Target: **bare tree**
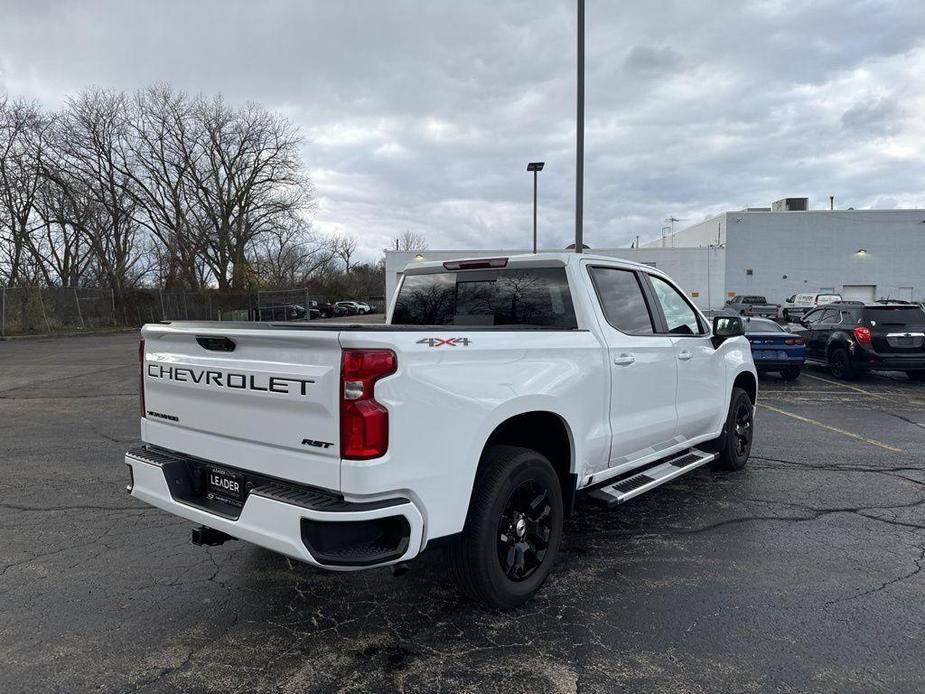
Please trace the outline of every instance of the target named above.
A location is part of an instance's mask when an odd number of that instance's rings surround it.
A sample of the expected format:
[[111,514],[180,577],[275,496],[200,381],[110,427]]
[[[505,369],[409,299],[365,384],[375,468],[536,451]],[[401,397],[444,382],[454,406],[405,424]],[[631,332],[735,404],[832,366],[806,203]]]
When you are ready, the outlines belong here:
[[345,272],[349,273],[351,269],[351,261],[357,247],[357,242],[356,238],[349,235],[340,235],[334,239],[334,252],[339,259],[343,261],[345,268]]
[[407,230],[401,234],[394,237],[393,240],[394,250],[399,251],[418,251],[427,249],[427,245],[426,238],[423,234]]
[[66,173],[59,171],[54,179],[46,175],[48,168],[55,163],[46,161],[42,166],[43,174],[36,201],[36,215],[40,223],[32,237],[31,250],[39,265],[46,284],[75,287],[83,284],[92,261],[92,248],[87,237],[88,221],[91,215],[95,213],[95,208],[89,197],[78,190],[76,181],[70,181],[66,188],[56,181],[66,179]]
[[122,173],[131,183],[128,189],[139,209],[138,221],[152,233],[159,243],[154,246],[161,285],[173,289],[200,289],[209,276],[198,256],[198,240],[196,230],[190,225],[193,217],[189,206],[196,204],[190,172],[202,153],[195,116],[194,103],[184,93],[175,91],[166,85],[157,85],[136,93],[132,101],[129,125],[131,132],[121,159],[124,164]]
[[256,252],[253,264],[257,268],[260,286],[273,289],[278,288],[291,288],[306,285],[309,281],[317,279],[321,269],[326,267],[334,256],[334,245],[328,237],[314,235],[307,227],[293,224],[262,235],[255,244]]
[[22,101],[10,102],[3,97],[0,101],[0,245],[2,249],[2,269],[8,286],[31,280],[27,268],[34,265],[34,240],[32,236],[35,229],[34,214],[37,194],[41,181],[40,162],[44,155],[45,139],[48,123],[35,104]]
[[125,172],[128,165],[124,158],[129,134],[127,101],[124,94],[92,88],[67,101],[67,106],[55,123],[54,149],[58,167],[45,169],[45,174],[75,199],[82,197],[90,211],[80,219],[92,253],[93,270],[100,284],[112,288],[120,297],[124,289],[138,283],[142,258],[140,239],[142,230],[136,219],[137,206],[130,190],[132,180]]
[[198,249],[221,289],[242,289],[252,274],[248,264],[248,252],[260,236],[280,229],[294,222],[312,208],[313,195],[311,185],[302,168],[300,152],[301,134],[290,121],[252,104],[239,109],[231,109],[219,97],[207,102],[199,102],[195,108],[198,131],[196,150],[189,152],[190,195],[193,201],[189,208]]

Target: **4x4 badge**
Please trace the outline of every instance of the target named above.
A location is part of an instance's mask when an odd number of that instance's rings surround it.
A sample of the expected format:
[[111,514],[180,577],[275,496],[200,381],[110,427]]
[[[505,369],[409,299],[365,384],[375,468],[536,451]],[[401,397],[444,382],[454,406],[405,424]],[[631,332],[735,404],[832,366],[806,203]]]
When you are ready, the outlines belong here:
[[429,338],[423,338],[417,341],[417,344],[426,344],[430,347],[439,347],[444,345],[453,346],[459,346],[457,345],[468,346],[470,342],[469,338],[466,337],[440,338],[433,337]]

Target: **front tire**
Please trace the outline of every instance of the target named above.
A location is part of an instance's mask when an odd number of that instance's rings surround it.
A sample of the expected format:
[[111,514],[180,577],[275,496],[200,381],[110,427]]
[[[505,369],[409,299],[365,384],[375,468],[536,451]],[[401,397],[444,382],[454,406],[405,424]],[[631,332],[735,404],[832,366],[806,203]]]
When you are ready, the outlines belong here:
[[754,406],[746,391],[737,387],[732,390],[730,405],[725,426],[723,432],[717,465],[721,468],[729,470],[740,470],[744,468],[750,454],[754,430]]
[[461,537],[448,549],[450,571],[459,590],[470,598],[487,606],[503,609],[513,608],[529,600],[546,580],[555,560],[562,534],[563,512],[562,491],[559,480],[549,460],[538,452],[521,447],[498,445],[486,449],[477,474],[469,510]]
[[907,371],[907,375],[911,381],[920,382],[925,381],[925,371]]

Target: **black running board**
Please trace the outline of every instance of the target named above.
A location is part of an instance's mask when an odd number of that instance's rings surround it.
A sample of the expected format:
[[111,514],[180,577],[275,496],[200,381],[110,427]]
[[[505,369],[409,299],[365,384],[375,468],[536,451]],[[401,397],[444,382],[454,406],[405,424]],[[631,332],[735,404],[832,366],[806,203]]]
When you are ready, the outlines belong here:
[[589,492],[589,497],[612,508],[634,497],[644,493],[694,469],[711,462],[718,457],[718,453],[708,452],[694,448],[684,453],[638,473]]

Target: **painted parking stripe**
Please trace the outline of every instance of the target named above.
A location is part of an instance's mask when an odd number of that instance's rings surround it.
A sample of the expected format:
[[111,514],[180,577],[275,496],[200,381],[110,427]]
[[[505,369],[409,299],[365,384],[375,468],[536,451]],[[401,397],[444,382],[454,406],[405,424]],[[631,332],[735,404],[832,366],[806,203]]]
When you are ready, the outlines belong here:
[[903,450],[873,439],[861,436],[852,432],[828,425],[813,419],[789,412],[767,404],[759,402],[759,406],[782,415],[829,430],[878,447],[893,452],[903,452]]
[[802,375],[819,381],[845,388],[876,398],[885,399],[885,396],[871,392],[851,384],[838,382],[812,375],[812,374],[803,373]]

